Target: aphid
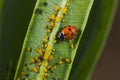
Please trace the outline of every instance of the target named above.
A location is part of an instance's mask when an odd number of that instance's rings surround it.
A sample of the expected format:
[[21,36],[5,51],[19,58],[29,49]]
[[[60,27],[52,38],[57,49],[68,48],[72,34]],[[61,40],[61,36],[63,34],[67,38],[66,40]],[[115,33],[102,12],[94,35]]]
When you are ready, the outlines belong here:
[[43,13],[41,9],[37,8],[35,12],[37,14],[42,14]]
[[44,72],[48,72],[49,71],[45,68],[43,68]]
[[36,74],[39,70],[39,67],[35,67],[33,68],[32,68],[35,73],[36,71]]
[[32,49],[29,47],[27,48],[28,52],[31,52]]
[[23,80],[30,80],[28,78],[24,78]]
[[51,54],[48,59],[50,61],[52,61],[54,58],[53,54]]
[[64,61],[69,64],[70,62],[71,64],[71,59],[67,58],[65,58]]
[[60,65],[64,63],[61,61],[58,62],[59,66]]
[[62,11],[64,15],[65,14],[67,13],[67,7],[64,7]]
[[32,57],[31,56],[29,64],[30,63],[34,63],[35,61],[36,60]]
[[43,56],[43,52],[42,49],[38,48],[36,48],[35,51],[41,56]]
[[25,72],[21,72],[21,75],[26,76],[28,74]]
[[57,5],[56,5],[54,9],[56,11],[58,11],[60,7]]
[[58,33],[57,38],[60,40],[69,40],[73,39],[77,32],[77,28],[74,26],[73,26],[70,25],[65,27]]
[[58,22],[59,20],[58,16],[56,16],[55,21]]
[[19,78],[17,78],[17,80],[22,80]]
[[44,76],[47,77],[50,75],[47,73],[46,72]]

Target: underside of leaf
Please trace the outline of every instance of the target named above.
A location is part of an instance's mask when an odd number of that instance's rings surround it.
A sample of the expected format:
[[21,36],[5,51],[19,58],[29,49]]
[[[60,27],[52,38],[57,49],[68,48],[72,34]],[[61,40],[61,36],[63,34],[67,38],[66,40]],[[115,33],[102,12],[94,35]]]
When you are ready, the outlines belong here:
[[[46,80],[44,79],[51,80],[57,80],[55,79],[62,80],[68,80],[68,79],[74,58],[76,54],[76,51],[82,35],[85,28],[86,23],[89,15],[90,10],[92,6],[93,0],[37,0],[36,4],[31,21],[30,22],[26,37],[24,42],[20,58],[17,69],[16,74],[14,79],[17,80],[25,79],[42,80]],[[61,41],[56,38],[57,35],[60,30],[66,26],[68,26],[69,25],[76,26],[77,30],[78,28],[77,34],[74,39],[68,41],[68,40]]]

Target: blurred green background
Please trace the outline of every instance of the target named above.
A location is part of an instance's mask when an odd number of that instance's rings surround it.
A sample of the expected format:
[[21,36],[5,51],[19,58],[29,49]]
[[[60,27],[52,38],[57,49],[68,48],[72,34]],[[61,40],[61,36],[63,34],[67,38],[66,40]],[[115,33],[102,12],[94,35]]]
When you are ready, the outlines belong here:
[[[6,79],[10,76],[11,77],[13,77],[14,76],[15,68],[17,64],[18,58],[19,60],[19,55],[21,51],[22,46],[24,39],[27,29],[29,22],[30,21],[33,10],[36,0],[3,0],[2,6],[2,10],[0,10],[2,15],[0,18],[1,22],[0,27],[0,80],[5,80],[5,77]],[[7,72],[11,72],[12,73],[7,73]],[[7,78],[5,76],[8,76]]]
[[91,80],[120,80],[120,2],[119,0],[118,8],[115,16],[114,21],[112,25],[112,28],[107,41],[106,45],[100,58],[95,69]]
[[[27,29],[32,13],[36,0],[6,0],[2,1],[2,0],[0,2],[0,80],[4,80],[8,78],[9,76],[12,78],[14,76],[15,68],[17,64],[17,63],[24,39]],[[119,73],[120,75],[120,68],[119,70],[120,64],[119,65],[120,57],[119,59],[120,53],[120,36],[119,38],[120,30],[120,10],[120,1],[119,4],[118,8],[113,25],[112,29],[110,34],[105,48],[97,65],[95,70],[94,71],[93,75],[91,80],[120,80]],[[4,76],[8,76],[7,78]],[[10,72],[10,73],[7,72],[11,71]]]

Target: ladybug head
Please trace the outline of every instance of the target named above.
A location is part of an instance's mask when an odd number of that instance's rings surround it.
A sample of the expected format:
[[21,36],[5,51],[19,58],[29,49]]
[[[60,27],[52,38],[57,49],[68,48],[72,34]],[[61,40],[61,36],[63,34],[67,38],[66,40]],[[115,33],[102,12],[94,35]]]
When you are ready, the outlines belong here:
[[57,36],[58,39],[60,40],[64,40],[65,38],[64,34],[61,32],[59,32]]

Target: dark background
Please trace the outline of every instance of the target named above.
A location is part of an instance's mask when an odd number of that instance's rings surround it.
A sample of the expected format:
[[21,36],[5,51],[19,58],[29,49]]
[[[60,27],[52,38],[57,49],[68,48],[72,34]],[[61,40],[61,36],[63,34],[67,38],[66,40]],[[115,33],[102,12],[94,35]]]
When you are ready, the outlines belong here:
[[114,21],[112,27],[111,31],[108,38],[106,45],[100,58],[93,73],[92,79],[90,80],[120,80],[120,0],[119,2],[118,8],[117,10]]

